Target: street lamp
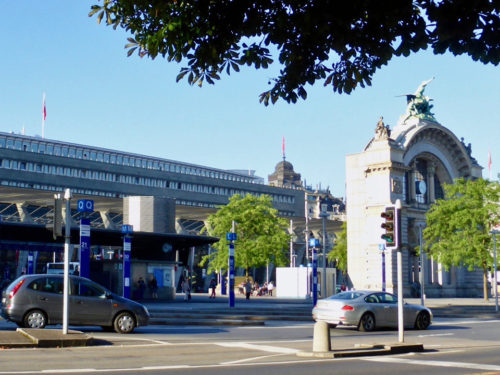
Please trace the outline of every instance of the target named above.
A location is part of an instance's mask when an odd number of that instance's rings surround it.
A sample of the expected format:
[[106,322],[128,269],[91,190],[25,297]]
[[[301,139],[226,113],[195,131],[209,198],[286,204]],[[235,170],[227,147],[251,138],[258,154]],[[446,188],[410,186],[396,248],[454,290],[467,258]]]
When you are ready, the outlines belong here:
[[322,275],[322,281],[321,294],[322,298],[326,298],[327,297],[326,292],[326,219],[329,215],[327,211],[327,204],[321,204],[321,211],[320,216],[322,219],[322,227],[323,237],[322,248],[323,252]]
[[422,232],[426,225],[426,224],[422,222],[418,222],[417,226],[419,230],[419,235],[420,257],[420,269],[419,276],[421,300],[421,305],[425,305],[425,300],[424,296],[425,288],[424,286],[425,280],[424,255],[423,252],[423,241]]

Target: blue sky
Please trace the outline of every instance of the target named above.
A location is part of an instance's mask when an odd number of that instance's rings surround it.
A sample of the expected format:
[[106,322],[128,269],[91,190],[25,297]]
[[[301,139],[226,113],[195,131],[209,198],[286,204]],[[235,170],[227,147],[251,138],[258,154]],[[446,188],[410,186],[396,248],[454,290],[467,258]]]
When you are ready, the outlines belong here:
[[266,180],[282,157],[282,137],[286,138],[286,158],[310,185],[330,188],[336,196],[345,196],[345,155],[361,152],[373,135],[379,117],[383,116],[386,124],[394,127],[406,108],[405,98],[396,95],[413,93],[421,82],[435,76],[435,80],[428,86],[425,93],[433,99],[435,118],[472,146],[472,154],[484,168],[483,176],[488,178],[488,149],[492,154],[492,174],[495,179],[500,170],[500,67],[474,62],[467,56],[434,56],[429,50],[407,58],[394,59],[375,75],[370,87],[357,89],[352,95],[339,95],[319,84],[308,88],[308,99],[292,105],[282,102],[266,107],[258,102],[258,94],[268,88],[268,79],[274,76],[278,66],[268,70],[242,69],[241,73],[225,76],[213,86],[191,87],[185,81],[175,82],[180,66],[160,58],[155,60],[127,57],[124,47],[128,35],[123,31],[97,24],[96,17],[88,18],[90,6],[98,1],[36,0],[0,0],[0,33],[3,37],[0,64],[0,130],[19,132],[24,128],[27,135],[41,135],[42,94],[46,93],[47,117],[45,128],[45,138],[84,144],[183,161],[223,169],[252,169]]

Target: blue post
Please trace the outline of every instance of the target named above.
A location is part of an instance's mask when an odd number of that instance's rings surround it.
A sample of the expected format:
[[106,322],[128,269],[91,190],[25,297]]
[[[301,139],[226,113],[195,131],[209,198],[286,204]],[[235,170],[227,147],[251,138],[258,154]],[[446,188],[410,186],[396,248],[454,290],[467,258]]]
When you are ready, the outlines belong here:
[[80,276],[88,278],[90,277],[90,220],[87,218],[81,218],[80,223]]
[[131,284],[130,270],[131,256],[131,235],[130,235],[133,231],[132,225],[122,225],[122,233],[124,234],[123,241],[123,297],[130,298]]
[[130,266],[131,244],[131,238],[128,234],[124,236],[123,253],[123,297],[130,298],[130,291],[131,287],[130,278]]
[[317,302],[318,296],[318,292],[317,287],[318,283],[317,264],[317,250],[315,246],[312,253],[313,261],[312,265],[313,269],[313,306],[315,306]]
[[92,213],[94,210],[94,200],[82,199],[78,201],[77,208],[78,212],[82,212],[83,216],[80,221],[80,264],[79,275],[88,278],[90,277],[90,220],[86,217],[87,213]]
[[234,263],[235,262],[234,257],[234,245],[232,242],[229,246],[229,307],[234,307],[235,305],[235,300],[234,285],[235,281],[234,276],[235,276]]
[[229,307],[234,307],[235,305],[234,281],[235,273],[235,261],[234,257],[235,253],[234,246],[234,242],[236,239],[236,233],[230,232],[232,233],[227,233],[227,240],[230,241],[229,246],[228,268],[229,284]]

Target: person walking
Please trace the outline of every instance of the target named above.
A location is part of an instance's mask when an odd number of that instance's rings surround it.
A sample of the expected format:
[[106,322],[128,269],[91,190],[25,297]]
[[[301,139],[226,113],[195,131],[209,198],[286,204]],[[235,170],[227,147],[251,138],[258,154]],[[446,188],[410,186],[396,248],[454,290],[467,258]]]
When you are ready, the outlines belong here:
[[151,293],[151,297],[154,299],[157,299],[158,297],[157,290],[158,292],[158,285],[156,277],[153,275],[150,280],[148,285]]
[[244,285],[246,300],[248,300],[250,299],[250,295],[252,291],[252,285],[249,279],[247,277],[246,282]]
[[269,296],[272,296],[273,295],[274,285],[272,281],[270,281],[267,287],[268,292]]
[[209,298],[214,298],[216,297],[216,293],[215,292],[217,283],[216,282],[214,278],[212,278],[210,282],[209,288],[211,289],[211,294]]
[[182,283],[181,287],[184,294],[184,301],[189,301],[190,299],[190,289],[189,280],[186,278],[184,278],[182,282]]
[[144,280],[142,277],[139,277],[138,282],[138,299],[142,300],[144,298],[144,294],[146,287]]

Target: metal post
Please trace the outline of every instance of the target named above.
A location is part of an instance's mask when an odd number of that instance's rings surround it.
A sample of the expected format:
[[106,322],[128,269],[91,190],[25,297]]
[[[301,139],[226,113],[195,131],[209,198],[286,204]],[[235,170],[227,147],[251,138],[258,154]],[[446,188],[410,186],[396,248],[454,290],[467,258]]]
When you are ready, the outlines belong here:
[[420,271],[419,276],[421,300],[421,305],[425,305],[425,270],[424,259],[423,244],[423,240],[422,231],[424,226],[423,222],[418,224],[419,231],[419,235],[420,257]]
[[66,201],[65,224],[65,234],[64,257],[63,294],[63,334],[68,334],[68,320],[69,312],[68,314],[69,298],[69,258],[71,234],[71,225],[70,221],[71,217],[71,199],[72,195],[70,189],[66,189],[65,192],[64,197]]
[[385,251],[385,244],[384,247],[381,252],[382,254],[382,291],[385,292],[386,290],[386,274],[385,267],[386,269]]
[[[396,248],[397,252],[397,272],[398,294],[398,332],[399,342],[404,342],[404,327],[403,304],[403,288],[402,265],[402,259],[401,238],[396,241],[398,247]],[[401,200],[396,200],[394,221],[397,229],[395,230],[399,230],[398,226],[400,222],[401,208]]]
[[[294,267],[293,248],[293,221],[291,218],[290,223],[289,233],[290,235],[290,246],[289,244],[290,250],[290,267]],[[268,279],[267,281],[269,281]]]
[[307,282],[307,295],[310,296],[310,292],[309,275],[309,237],[308,216],[308,210],[307,193],[305,193],[305,233],[306,253],[306,262]]

